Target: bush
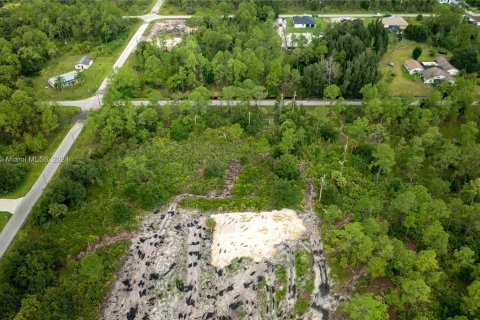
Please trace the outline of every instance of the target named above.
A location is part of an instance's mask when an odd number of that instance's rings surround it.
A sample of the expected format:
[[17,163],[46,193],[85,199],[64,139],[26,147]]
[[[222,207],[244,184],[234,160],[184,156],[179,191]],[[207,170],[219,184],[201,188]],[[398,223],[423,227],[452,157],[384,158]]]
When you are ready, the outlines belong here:
[[15,190],[22,184],[28,172],[28,168],[23,164],[4,163],[0,163],[0,195],[6,194]]
[[224,164],[219,161],[211,161],[206,167],[203,174],[205,178],[222,178],[224,175],[226,168]]
[[283,180],[278,180],[273,186],[272,202],[274,207],[279,208],[293,208],[298,207],[302,197],[300,190],[296,185],[289,181]]
[[130,221],[134,214],[133,210],[121,201],[117,201],[113,204],[112,208],[112,212],[113,218],[116,223],[121,224]]
[[409,24],[405,30],[404,34],[407,39],[412,40],[419,42],[424,42],[427,40],[428,36],[428,28],[422,25],[415,25]]
[[283,179],[292,180],[298,179],[300,175],[300,171],[298,167],[298,161],[296,157],[290,154],[285,154],[276,159],[275,162],[274,169],[274,173],[279,177]]
[[415,47],[412,52],[412,58],[416,60],[421,56],[422,52],[422,48],[420,47]]

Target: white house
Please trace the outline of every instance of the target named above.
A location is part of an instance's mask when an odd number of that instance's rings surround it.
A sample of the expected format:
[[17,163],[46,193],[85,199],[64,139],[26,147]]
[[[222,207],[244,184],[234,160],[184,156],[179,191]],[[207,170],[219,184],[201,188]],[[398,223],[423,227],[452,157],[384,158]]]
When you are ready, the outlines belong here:
[[403,65],[405,69],[409,72],[410,75],[412,75],[415,73],[421,73],[424,69],[421,64],[418,61],[411,59],[407,60],[405,60]]
[[75,84],[75,81],[78,75],[78,71],[71,71],[66,73],[65,73],[58,76],[52,77],[48,79],[48,83],[51,87],[55,88],[58,81],[62,81],[57,85],[64,87],[71,86]]
[[422,72],[422,76],[425,84],[426,83],[431,84],[442,81],[448,81],[452,83],[456,82],[455,81],[455,80],[452,75],[451,75],[446,71],[441,68],[437,67],[432,67],[430,68],[424,69]]
[[439,3],[444,4],[458,4],[458,0],[438,0]]
[[75,65],[75,69],[80,70],[84,70],[90,68],[90,67],[93,63],[93,59],[87,56],[83,56]]
[[447,58],[441,56],[434,59],[438,66],[449,73],[450,75],[454,76],[458,74],[459,72],[459,70],[450,64],[450,63]]
[[308,16],[294,16],[293,19],[293,23],[295,28],[315,28],[316,24],[316,22],[312,17]]

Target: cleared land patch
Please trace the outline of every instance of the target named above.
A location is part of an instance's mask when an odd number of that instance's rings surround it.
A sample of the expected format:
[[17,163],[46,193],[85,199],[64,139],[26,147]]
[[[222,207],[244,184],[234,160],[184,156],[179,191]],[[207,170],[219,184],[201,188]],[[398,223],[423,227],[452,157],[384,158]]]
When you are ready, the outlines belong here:
[[275,247],[285,241],[298,239],[306,230],[302,220],[298,218],[296,213],[292,210],[287,209],[283,209],[278,211],[254,213],[256,212],[251,212],[216,214],[212,216],[216,222],[216,227],[213,235],[212,252],[212,265],[219,268],[223,268],[228,265],[236,258],[247,257],[257,262],[273,257],[277,253]]

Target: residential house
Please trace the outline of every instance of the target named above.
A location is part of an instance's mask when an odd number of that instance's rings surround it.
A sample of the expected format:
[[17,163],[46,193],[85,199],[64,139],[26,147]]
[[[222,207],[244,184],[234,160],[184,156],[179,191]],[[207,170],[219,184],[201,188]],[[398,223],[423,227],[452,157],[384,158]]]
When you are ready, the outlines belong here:
[[90,67],[93,63],[93,59],[87,56],[83,56],[75,65],[75,69],[80,70],[84,70],[90,68]]
[[437,82],[446,81],[453,83],[455,82],[455,80],[453,76],[443,69],[438,67],[430,67],[432,68],[427,68],[422,71],[422,77],[424,81],[424,83],[432,84]]
[[480,16],[472,16],[468,17],[468,19],[469,23],[479,26],[480,24]]
[[438,66],[449,73],[450,75],[454,76],[458,74],[459,70],[450,64],[450,63],[447,58],[443,57],[444,56],[440,56],[434,59]]
[[434,61],[422,61],[421,63],[424,68],[433,67],[435,67],[439,65]]
[[294,16],[293,19],[293,23],[295,28],[315,28],[316,24],[316,22],[312,17],[308,16]]
[[444,4],[458,4],[458,0],[438,0],[439,3]]
[[382,20],[382,22],[385,28],[389,28],[389,31],[392,26],[398,26],[398,27],[401,31],[405,30],[408,25],[408,23],[403,17],[399,16],[392,16],[390,17],[384,17]]
[[420,63],[416,60],[410,59],[409,60],[405,60],[403,65],[410,75],[412,75],[416,73],[421,73],[424,69]]
[[66,87],[74,85],[76,80],[78,76],[78,72],[76,71],[72,71],[65,73],[58,76],[52,77],[48,79],[48,83],[51,87],[55,88],[58,81],[61,81],[61,85],[60,83],[59,86],[64,87]]

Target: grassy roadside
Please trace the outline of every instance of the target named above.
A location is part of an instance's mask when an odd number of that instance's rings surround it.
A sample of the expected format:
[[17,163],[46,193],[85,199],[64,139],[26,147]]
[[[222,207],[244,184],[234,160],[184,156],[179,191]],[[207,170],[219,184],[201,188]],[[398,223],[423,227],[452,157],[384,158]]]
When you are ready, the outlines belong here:
[[93,65],[89,69],[82,72],[81,74],[84,79],[83,83],[65,88],[62,90],[50,87],[47,82],[48,78],[52,77],[74,70],[74,64],[84,55],[77,52],[67,51],[55,59],[49,62],[39,75],[32,78],[33,87],[35,91],[39,93],[39,96],[45,100],[75,100],[87,98],[94,94],[101,83],[110,73],[113,65],[140,25],[142,21],[137,21],[131,25],[130,31],[120,38],[106,45],[93,49],[87,54],[94,59]]
[[[71,118],[76,114],[80,112],[80,108],[76,107],[55,107],[59,115],[59,122],[62,124],[60,129],[48,139],[48,147],[43,151],[35,156],[52,156],[63,139],[72,126]],[[40,175],[47,163],[45,162],[31,162],[26,164],[29,170],[23,184],[16,190],[1,197],[3,198],[10,199],[14,199],[22,197],[26,195]]]
[[7,223],[11,216],[12,215],[8,212],[0,212],[0,232],[1,232]]

